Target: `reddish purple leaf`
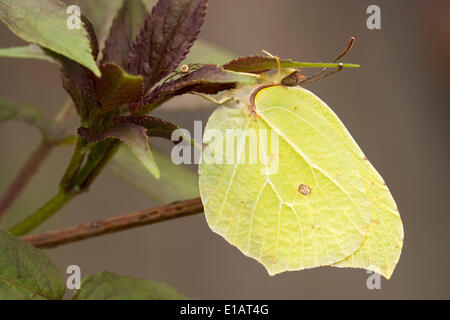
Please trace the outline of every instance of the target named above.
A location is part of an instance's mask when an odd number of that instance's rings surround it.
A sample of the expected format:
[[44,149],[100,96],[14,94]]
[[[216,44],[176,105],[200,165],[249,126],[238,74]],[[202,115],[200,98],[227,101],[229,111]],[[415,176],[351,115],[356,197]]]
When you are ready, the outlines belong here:
[[233,60],[222,66],[224,69],[239,72],[255,72],[260,73],[277,67],[276,64],[276,59],[270,57],[264,56],[250,56],[246,57],[241,57]]
[[124,2],[122,7],[119,11],[113,22],[103,50],[102,64],[110,62],[116,63],[126,69],[128,65],[128,56],[132,45],[138,33],[140,28],[144,23],[147,12],[142,0],[128,0]]
[[148,143],[147,129],[145,127],[132,123],[123,123],[119,123],[114,126],[99,132],[94,132],[86,128],[78,128],[78,134],[89,142],[100,142],[108,138],[111,138],[119,140],[126,144],[148,170],[151,173],[156,177],[159,178],[159,170],[155,162]]
[[160,0],[147,17],[144,25],[140,31],[131,49],[129,56],[129,71],[134,74],[139,74],[144,76],[146,89],[149,89],[173,71],[186,56],[194,42],[197,38],[205,18],[207,6],[207,0]]
[[[81,65],[76,62],[56,53],[52,53],[61,63],[61,76],[64,89],[66,90],[73,100],[75,108],[82,119],[86,119],[89,115],[90,110],[99,107],[94,93],[94,83],[97,78],[90,70]],[[86,30],[89,37],[92,53],[95,59],[97,59],[99,49],[98,48],[98,43],[96,35],[92,25],[88,19],[84,16],[82,16],[83,25]]]
[[170,122],[156,117],[148,116],[123,116],[121,117],[116,117],[113,122],[117,125],[124,123],[133,123],[141,126],[147,128],[147,135],[150,137],[159,137],[171,140],[172,132],[180,127]]
[[258,73],[267,71],[271,69],[277,68],[277,63],[276,59],[266,56],[250,56],[246,57],[241,57],[233,60],[223,66],[224,69],[239,72],[251,72]]
[[94,60],[98,60],[97,59],[99,52],[99,46],[98,39],[96,35],[95,31],[91,23],[88,18],[83,15],[82,14],[81,19],[84,25],[84,27],[87,32],[90,42],[92,54],[94,56]]
[[130,111],[134,114],[143,114],[147,113],[175,96],[191,92],[196,92],[210,94],[214,94],[220,91],[234,88],[237,83],[253,83],[257,80],[254,76],[232,72],[225,70],[221,67],[216,65],[205,65],[199,69],[177,79],[166,82],[156,88],[140,103],[130,105]]
[[96,76],[91,71],[75,62],[65,58],[61,68],[62,76],[61,76],[64,88],[70,95],[73,101],[78,114],[79,114],[82,119],[88,118],[90,110],[99,107],[94,92],[94,83]]

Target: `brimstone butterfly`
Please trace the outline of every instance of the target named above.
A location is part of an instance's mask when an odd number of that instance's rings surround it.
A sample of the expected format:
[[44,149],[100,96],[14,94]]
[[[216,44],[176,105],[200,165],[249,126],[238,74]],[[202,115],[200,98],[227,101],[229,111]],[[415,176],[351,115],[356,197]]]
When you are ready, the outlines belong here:
[[[397,207],[384,181],[367,159],[337,116],[324,102],[311,92],[301,87],[285,87],[262,73],[261,83],[254,85],[243,85],[229,92],[232,98],[218,108],[211,116],[205,129],[204,142],[210,152],[227,154],[226,143],[210,137],[219,131],[225,138],[229,130],[238,130],[242,135],[256,137],[258,146],[264,136],[259,134],[263,131],[278,138],[278,151],[271,153],[268,147],[265,160],[251,164],[247,161],[221,164],[205,161],[199,165],[200,192],[209,226],[246,255],[255,259],[265,266],[271,275],[290,270],[298,270],[328,265],[340,267],[365,268],[379,273],[389,279],[400,257],[403,240],[403,227]],[[232,151],[237,151],[236,160],[251,159],[250,149],[244,145],[241,149],[239,145]],[[270,174],[267,169],[276,160],[278,169]]]

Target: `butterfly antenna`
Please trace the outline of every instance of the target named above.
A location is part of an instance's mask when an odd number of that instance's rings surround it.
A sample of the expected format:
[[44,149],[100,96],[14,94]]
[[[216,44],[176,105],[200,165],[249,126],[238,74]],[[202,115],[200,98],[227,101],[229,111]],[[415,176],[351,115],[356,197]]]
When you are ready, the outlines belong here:
[[[343,69],[343,64],[341,63],[339,63],[338,68],[329,72],[316,77],[303,80],[298,84],[311,83],[318,81],[327,77],[333,74],[335,74],[339,72]],[[309,81],[306,81],[307,80]]]
[[[338,65],[338,69],[333,71],[329,73],[324,76],[318,77],[321,75],[329,68],[326,67],[319,71],[309,76],[297,84],[303,84],[308,83],[315,82],[328,76],[332,74],[334,74],[342,70],[342,64]],[[353,46],[355,41],[355,37],[352,36],[349,40],[348,44],[345,50],[340,54],[333,60],[334,63],[338,61],[343,57],[350,51]],[[313,79],[313,78],[317,78],[318,79]]]
[[353,46],[355,41],[355,37],[352,36],[349,40],[349,42],[347,48],[336,58],[335,58],[333,62],[337,62],[338,61],[350,51]]

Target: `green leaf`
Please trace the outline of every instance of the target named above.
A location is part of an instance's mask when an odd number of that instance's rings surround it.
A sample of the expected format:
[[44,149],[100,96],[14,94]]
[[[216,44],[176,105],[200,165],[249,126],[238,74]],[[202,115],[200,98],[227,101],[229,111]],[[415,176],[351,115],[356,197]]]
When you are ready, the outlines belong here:
[[146,14],[147,14],[145,6],[142,0],[129,0],[124,2],[124,3],[113,22],[109,35],[106,41],[103,53],[102,63],[113,62],[125,68],[128,66],[128,55],[132,45],[137,35],[145,20]]
[[60,60],[56,59],[54,55],[50,54],[49,52],[38,45],[30,44],[31,45],[21,47],[1,48],[0,51],[0,57],[15,58],[33,59],[44,60],[50,62],[55,63],[60,65]]
[[147,170],[158,179],[160,175],[159,170],[155,162],[148,143],[147,129],[145,127],[131,123],[119,123],[114,126],[100,132],[92,132],[85,128],[79,128],[78,133],[89,142],[99,142],[109,138],[117,139],[125,143],[136,156]]
[[90,275],[82,281],[81,289],[76,291],[73,299],[78,300],[177,300],[186,299],[186,297],[177,292],[177,290],[162,283],[158,283],[150,280],[143,280],[115,274],[107,271],[103,271],[94,275]]
[[127,182],[152,199],[162,204],[168,204],[176,201],[194,198],[199,196],[198,185],[198,178],[196,174],[186,166],[182,165],[175,165],[169,156],[161,151],[152,147],[153,156],[157,165],[161,172],[161,177],[157,179],[152,176],[128,148],[121,147],[114,157],[111,168],[115,174]]
[[107,112],[123,105],[139,101],[143,95],[143,80],[142,76],[137,76],[131,75],[126,72],[119,66],[115,64],[100,65],[100,69],[102,73],[102,77],[94,80],[94,88],[97,99],[101,104],[101,112]]
[[154,160],[153,155],[150,149],[148,142],[148,138],[146,133],[146,129],[137,125],[127,124],[124,129],[117,133],[116,137],[124,142],[136,156],[148,171],[159,180],[160,172],[158,167]]
[[[256,88],[248,88],[246,96],[242,91],[238,98],[217,109],[210,118],[205,133],[205,137],[219,131],[225,138],[227,130],[236,129],[240,138],[254,135],[253,144],[260,156],[253,165],[248,160],[255,149],[248,147],[228,148],[223,152],[219,144],[224,139],[203,140],[207,145],[204,157],[216,150],[216,154],[230,156],[233,150],[242,163],[231,160],[229,164],[203,163],[199,166],[200,182],[200,191],[208,223],[212,229],[249,256],[263,264],[271,275],[290,270],[298,270],[327,265],[358,267],[374,270],[389,278],[400,256],[403,236],[402,224],[392,197],[376,171],[366,159],[344,126],[329,107],[312,93],[302,88],[292,88],[275,85],[263,88],[252,94]],[[270,145],[272,136],[278,138],[279,146],[264,146],[264,139]]]
[[19,103],[8,99],[0,98],[0,123],[4,121],[12,120],[16,120],[21,121],[33,126],[37,127],[44,135],[47,134],[50,126],[50,124],[42,118],[41,114],[38,109],[31,105],[24,103]]
[[37,44],[43,47],[65,56],[79,63],[92,71],[96,76],[100,76],[100,71],[94,60],[91,49],[86,30],[82,27],[79,29],[68,29],[67,22],[69,16],[66,12],[67,6],[55,0],[41,0],[37,1],[21,0],[0,0],[0,18],[9,28],[13,32],[18,36],[26,41]]
[[[225,70],[229,70],[239,72],[256,72],[279,68],[278,67],[278,63],[276,59],[266,56],[248,56],[250,57],[240,58],[236,59],[228,63],[223,66]],[[281,68],[313,68],[332,67],[336,68],[340,66],[340,63],[325,63],[321,62],[317,63],[303,62],[299,62],[293,61],[289,59],[281,59],[279,60]],[[359,67],[359,65],[355,64],[342,64],[342,67]]]
[[207,0],[160,0],[155,6],[152,11],[147,17],[144,24],[131,48],[129,56],[129,71],[134,74],[139,74],[144,76],[146,87],[148,90],[173,71],[185,58],[194,42],[197,38],[205,18],[207,6]]
[[39,250],[19,239],[0,229],[0,300],[13,300],[32,299],[36,300],[53,299],[61,299],[65,290],[65,284],[62,275],[54,263],[45,255]]

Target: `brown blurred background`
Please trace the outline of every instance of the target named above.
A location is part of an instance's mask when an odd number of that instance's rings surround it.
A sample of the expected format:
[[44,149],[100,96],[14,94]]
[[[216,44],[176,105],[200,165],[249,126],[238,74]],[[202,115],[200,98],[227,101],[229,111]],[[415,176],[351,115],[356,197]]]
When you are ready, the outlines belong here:
[[[450,298],[449,185],[449,143],[450,9],[450,1],[382,1],[252,0],[230,1],[210,0],[208,17],[200,37],[239,55],[256,54],[263,48],[284,58],[291,58],[303,61],[329,61],[343,49],[349,36],[355,35],[358,43],[344,61],[362,64],[359,70],[345,70],[337,75],[307,87],[329,104],[340,117],[373,164],[385,178],[399,206],[405,229],[405,241],[402,256],[391,280],[382,280],[382,290],[367,290],[366,285],[367,273],[363,270],[326,267],[269,277],[264,268],[255,261],[246,257],[209,229],[203,215],[179,219],[64,246],[46,251],[63,271],[70,264],[80,265],[83,276],[105,269],[126,275],[166,282],[190,297],[201,299],[271,299],[356,298],[371,299],[388,298],[412,299]],[[106,169],[88,194],[78,197],[38,230],[45,230],[113,216],[157,205]],[[0,96],[34,104],[48,117],[53,116],[66,99],[56,66],[43,62],[26,60],[0,59]],[[53,195],[71,153],[69,146],[55,151],[2,223],[4,229],[23,218]],[[0,193],[4,190],[31,151],[39,141],[38,131],[23,124],[11,121],[0,125]],[[169,111],[162,107],[158,114],[191,130],[195,119],[206,121],[213,108],[203,108],[192,111]],[[381,7],[381,30],[367,30],[366,25],[366,7],[375,3]],[[1,23],[0,28],[0,48],[23,44]]]

